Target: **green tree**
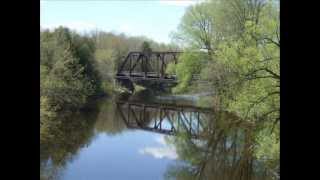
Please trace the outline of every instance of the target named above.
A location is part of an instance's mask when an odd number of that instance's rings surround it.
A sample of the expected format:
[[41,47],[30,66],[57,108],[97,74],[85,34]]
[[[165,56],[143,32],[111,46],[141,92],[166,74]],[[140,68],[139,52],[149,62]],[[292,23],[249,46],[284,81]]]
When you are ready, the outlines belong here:
[[190,87],[192,80],[194,74],[200,74],[202,68],[206,65],[209,60],[209,56],[205,53],[199,52],[190,52],[186,51],[186,52],[179,56],[178,62],[175,66],[175,64],[169,64],[169,65],[166,71],[170,74],[170,73],[175,74],[177,75],[179,83],[173,90],[173,92],[178,93],[185,92],[191,90]]
[[54,116],[54,113],[62,110],[67,111],[74,111],[84,106],[90,96],[91,96],[100,91],[100,78],[94,63],[95,62],[94,55],[95,47],[92,41],[86,37],[81,37],[74,32],[70,32],[68,28],[59,27],[52,32],[46,31],[40,33],[41,40],[40,43],[41,54],[40,65],[41,77],[40,91],[41,117]]
[[230,180],[247,179],[274,179],[274,175],[273,172],[277,170],[277,163],[269,164],[254,157],[254,127],[252,124],[242,120],[230,113],[223,111],[216,111],[213,115],[202,121],[203,127],[203,137],[199,140],[190,138],[187,133],[182,133],[175,137],[166,138],[167,143],[174,145],[179,158],[180,159],[188,163],[177,164],[169,167],[166,173],[166,178],[169,179],[226,179]]
[[148,53],[152,52],[152,48],[150,47],[150,43],[146,41],[144,41],[141,46],[142,53],[143,52]]
[[[193,64],[199,61],[195,57],[192,61],[198,61],[189,64],[187,59],[181,58],[177,65],[171,66],[169,70],[178,74],[182,80],[177,87],[186,87],[180,89],[183,91],[190,89],[191,80],[190,74],[185,71],[191,71],[195,67],[199,68],[201,73],[201,79],[208,81],[209,88],[207,89],[214,93],[213,99],[216,109],[225,109],[235,113],[243,119],[252,122],[256,125],[256,139],[266,143],[259,144],[256,151],[260,153],[259,157],[266,156],[272,156],[277,159],[278,157],[269,154],[264,150],[267,144],[273,143],[274,147],[278,146],[279,128],[278,123],[280,120],[279,114],[280,108],[280,65],[279,6],[278,1],[256,0],[212,0],[189,8],[184,16],[178,30],[178,34],[186,45],[186,47],[191,47],[192,51],[186,48],[186,52],[198,51],[202,49],[206,49],[210,58],[206,61],[202,61],[198,67]],[[267,136],[266,132],[271,133],[271,139],[261,137]],[[273,148],[275,151],[271,154],[279,154],[278,148]],[[206,42],[210,42],[210,46],[206,46]],[[209,28],[200,28],[203,27],[212,27],[208,32]]]
[[208,2],[203,3],[199,4],[189,7],[184,15],[176,33],[174,34],[174,38],[179,40],[183,42],[183,44],[190,48],[195,49],[204,49],[210,52],[213,50],[213,44],[216,37],[213,31],[214,26],[211,11],[213,10],[208,7]]

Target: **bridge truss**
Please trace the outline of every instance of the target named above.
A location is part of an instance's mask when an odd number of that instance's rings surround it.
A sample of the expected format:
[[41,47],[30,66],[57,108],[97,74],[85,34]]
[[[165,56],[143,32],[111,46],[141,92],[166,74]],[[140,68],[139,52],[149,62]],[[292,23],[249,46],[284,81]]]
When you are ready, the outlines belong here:
[[179,133],[186,133],[193,138],[200,138],[203,134],[205,126],[203,124],[208,116],[212,113],[212,109],[208,108],[202,108],[190,106],[182,106],[163,104],[149,103],[129,102],[125,102],[117,101],[117,108],[122,118],[126,125],[130,129],[138,129],[169,135],[175,135]]
[[116,75],[116,79],[129,79],[133,81],[138,80],[146,80],[166,82],[176,82],[176,75],[170,75],[165,72],[167,65],[172,62],[176,64],[178,57],[182,52],[174,51],[167,51],[165,52],[152,52],[148,53],[140,52],[130,52],[120,66],[118,70]]

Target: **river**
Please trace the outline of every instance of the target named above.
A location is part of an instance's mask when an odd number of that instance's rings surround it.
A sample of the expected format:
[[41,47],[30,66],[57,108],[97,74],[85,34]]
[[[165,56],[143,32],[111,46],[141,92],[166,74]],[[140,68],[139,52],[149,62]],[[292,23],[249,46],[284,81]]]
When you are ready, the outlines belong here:
[[232,114],[225,112],[217,112],[209,107],[199,106],[195,97],[189,96],[155,95],[151,92],[144,91],[131,96],[125,95],[102,98],[92,103],[80,112],[67,116],[61,115],[57,118],[49,121],[41,127],[40,146],[40,173],[41,179],[78,180],[149,180],[176,179],[269,179],[273,178],[262,162],[256,161],[250,148],[253,142],[250,133],[250,126],[240,120]]

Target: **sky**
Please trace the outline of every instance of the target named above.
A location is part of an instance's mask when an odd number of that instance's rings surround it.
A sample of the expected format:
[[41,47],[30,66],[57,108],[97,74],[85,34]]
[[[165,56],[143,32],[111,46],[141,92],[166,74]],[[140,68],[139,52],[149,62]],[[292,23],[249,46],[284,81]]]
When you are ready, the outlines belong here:
[[177,29],[180,21],[188,6],[195,4],[200,0],[117,0],[119,1],[111,0],[40,0],[40,24],[42,28],[47,28],[51,29],[60,25],[66,26],[79,32],[86,32],[97,29],[109,32],[120,33],[124,33],[130,36],[145,36],[159,42],[167,43],[171,42],[170,38],[170,34]]

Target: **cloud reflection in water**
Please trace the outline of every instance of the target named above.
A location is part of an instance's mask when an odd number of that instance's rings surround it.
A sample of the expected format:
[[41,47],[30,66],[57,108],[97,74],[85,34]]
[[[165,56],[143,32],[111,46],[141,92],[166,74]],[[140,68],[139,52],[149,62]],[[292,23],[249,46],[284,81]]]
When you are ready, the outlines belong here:
[[166,159],[171,159],[173,160],[178,158],[175,147],[171,146],[166,143],[164,137],[166,136],[161,136],[156,139],[156,142],[162,146],[156,147],[146,147],[142,149],[139,149],[139,153],[145,155],[150,155],[157,159],[168,158]]

